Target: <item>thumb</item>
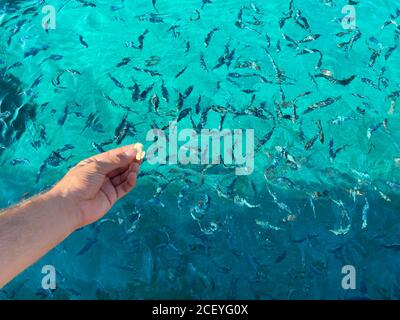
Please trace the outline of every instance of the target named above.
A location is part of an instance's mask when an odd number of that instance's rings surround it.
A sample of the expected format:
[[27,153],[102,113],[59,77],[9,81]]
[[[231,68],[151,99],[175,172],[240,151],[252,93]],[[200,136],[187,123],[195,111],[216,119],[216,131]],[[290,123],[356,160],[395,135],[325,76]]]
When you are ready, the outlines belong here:
[[134,144],[126,146],[116,149],[111,150],[107,152],[97,155],[89,159],[94,161],[97,165],[100,173],[106,175],[114,170],[119,168],[124,167],[135,161],[139,162],[144,156],[144,152],[142,151],[143,145],[139,143]]

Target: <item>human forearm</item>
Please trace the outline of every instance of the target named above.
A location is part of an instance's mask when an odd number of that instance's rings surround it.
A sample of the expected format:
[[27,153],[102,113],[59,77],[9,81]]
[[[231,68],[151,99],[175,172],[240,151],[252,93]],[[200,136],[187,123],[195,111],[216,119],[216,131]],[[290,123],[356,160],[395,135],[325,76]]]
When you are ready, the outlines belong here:
[[79,214],[73,204],[56,192],[51,191],[26,201],[15,207],[4,210],[0,214],[0,288],[26,268],[35,262],[74,231],[79,224]]

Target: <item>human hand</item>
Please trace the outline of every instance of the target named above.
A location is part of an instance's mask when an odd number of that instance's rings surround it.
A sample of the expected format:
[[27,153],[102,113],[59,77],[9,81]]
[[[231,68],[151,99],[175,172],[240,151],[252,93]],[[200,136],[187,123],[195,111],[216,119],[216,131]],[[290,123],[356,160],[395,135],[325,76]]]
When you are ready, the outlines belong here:
[[78,215],[76,228],[82,227],[96,221],[105,215],[117,201],[123,197],[133,189],[136,184],[139,167],[145,154],[142,149],[144,147],[139,143],[127,146],[109,151],[92,157],[82,161],[68,172],[61,181],[58,182],[49,193],[60,196],[65,200],[69,210],[73,211]]

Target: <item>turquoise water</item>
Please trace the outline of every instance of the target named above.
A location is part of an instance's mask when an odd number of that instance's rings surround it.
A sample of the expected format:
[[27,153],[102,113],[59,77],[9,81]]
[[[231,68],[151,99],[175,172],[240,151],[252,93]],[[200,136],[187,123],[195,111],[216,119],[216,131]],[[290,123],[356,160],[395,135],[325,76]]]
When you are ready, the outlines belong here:
[[[124,117],[134,126],[120,144],[142,141],[147,148],[151,143],[145,141],[147,131],[155,127],[162,128],[179,115],[179,95],[193,85],[193,90],[180,109],[191,108],[191,114],[179,122],[179,128],[189,128],[201,122],[205,128],[219,128],[222,114],[210,106],[223,106],[228,110],[222,126],[227,129],[254,129],[256,144],[272,132],[270,138],[256,150],[254,173],[236,177],[231,167],[195,165],[143,165],[141,177],[135,190],[118,204],[103,220],[74,234],[0,292],[0,299],[174,299],[179,298],[228,299],[399,299],[399,192],[400,188],[399,109],[396,104],[400,89],[398,7],[394,1],[359,1],[356,5],[356,29],[348,31],[342,28],[342,8],[348,1],[294,1],[290,8],[290,1],[214,1],[204,4],[199,0],[175,1],[157,0],[154,8],[151,1],[45,1],[56,8],[56,29],[45,31],[40,24],[43,18],[41,1],[0,1],[0,100],[1,104],[0,139],[0,206],[6,207],[48,188],[64,175],[67,169],[88,156],[117,146],[114,132]],[[58,288],[54,291],[41,290],[42,266],[48,264],[56,266]],[[353,265],[357,272],[356,290],[341,289],[343,265]],[[158,114],[149,102],[155,94],[160,98]],[[141,94],[150,87],[143,100],[135,99],[135,82]],[[46,162],[52,152],[63,148],[58,159]],[[210,199],[210,206],[199,211],[199,203]],[[169,91],[168,102],[163,99],[162,85]],[[331,101],[325,106],[315,104],[321,101]],[[298,116],[292,116],[295,104]],[[218,67],[220,56],[224,63]],[[207,121],[200,120],[207,113]]]

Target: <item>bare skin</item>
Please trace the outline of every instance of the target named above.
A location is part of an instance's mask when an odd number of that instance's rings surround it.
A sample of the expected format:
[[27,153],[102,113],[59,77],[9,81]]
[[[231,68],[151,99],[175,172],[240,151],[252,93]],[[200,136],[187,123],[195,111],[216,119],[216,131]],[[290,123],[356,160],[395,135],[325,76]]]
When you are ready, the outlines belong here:
[[103,217],[112,207],[115,203],[131,191],[136,185],[138,170],[144,156],[141,143],[127,146],[94,156],[81,162],[67,173],[64,178],[60,181],[49,191],[21,203],[16,206],[0,212],[0,289],[21,272],[34,263],[76,230],[94,222]]

